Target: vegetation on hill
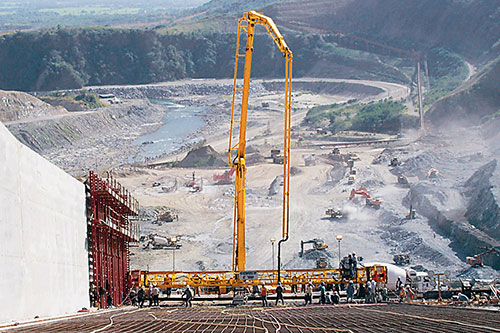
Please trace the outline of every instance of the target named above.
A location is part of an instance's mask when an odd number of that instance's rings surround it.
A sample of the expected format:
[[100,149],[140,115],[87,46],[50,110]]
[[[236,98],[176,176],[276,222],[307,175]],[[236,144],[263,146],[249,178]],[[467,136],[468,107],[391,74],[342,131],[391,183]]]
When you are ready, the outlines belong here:
[[500,116],[500,100],[499,96],[500,78],[500,57],[498,57],[475,75],[469,83],[445,98],[441,99],[434,104],[425,115],[427,119],[436,124],[446,124],[452,122],[467,122],[469,125],[483,123],[491,120]]
[[393,134],[407,128],[412,128],[418,126],[418,118],[404,113],[408,110],[403,103],[385,99],[377,103],[373,102],[365,104],[355,104],[345,103],[319,106],[311,108],[308,112],[304,121],[307,125],[316,126],[322,123],[327,123],[327,129],[334,133],[346,130],[355,130],[369,132],[388,133]]
[[[96,93],[92,93],[85,90],[78,93],[64,92],[53,92],[44,96],[39,97],[41,100],[52,105],[60,105],[64,106],[74,104],[78,105],[82,109],[95,109],[106,106],[103,102],[100,101],[99,97]],[[69,107],[68,110],[72,111]]]
[[429,78],[430,87],[431,89],[424,94],[424,100],[423,98],[424,107],[428,108],[439,99],[449,94],[463,83],[467,77],[469,72],[468,68],[464,60],[459,56],[442,48],[438,48],[429,52],[429,63],[436,64],[429,69],[431,74]]
[[[131,29],[87,28],[85,29],[55,29],[47,31],[37,31],[11,34],[0,36],[0,89],[31,91],[42,91],[80,88],[86,85],[123,84],[140,84],[188,78],[223,78],[232,77],[234,68],[235,34],[202,34],[198,33],[160,34],[156,32]],[[407,77],[391,66],[380,63],[377,58],[366,53],[339,48],[319,35],[287,35],[287,41],[294,52],[294,77],[306,76],[362,78],[366,79],[375,78],[399,82],[407,82]],[[282,77],[284,65],[282,56],[263,28],[256,40],[252,71],[253,77]],[[331,66],[337,62],[340,66]]]

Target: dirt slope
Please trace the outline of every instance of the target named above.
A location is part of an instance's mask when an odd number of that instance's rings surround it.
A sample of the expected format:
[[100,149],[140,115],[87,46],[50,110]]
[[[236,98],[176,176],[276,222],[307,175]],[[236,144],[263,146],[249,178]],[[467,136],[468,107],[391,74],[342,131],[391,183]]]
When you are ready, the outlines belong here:
[[13,121],[33,119],[41,117],[67,113],[66,109],[62,107],[54,107],[42,101],[37,98],[26,93],[14,91],[0,91],[0,121],[4,122],[4,123]]

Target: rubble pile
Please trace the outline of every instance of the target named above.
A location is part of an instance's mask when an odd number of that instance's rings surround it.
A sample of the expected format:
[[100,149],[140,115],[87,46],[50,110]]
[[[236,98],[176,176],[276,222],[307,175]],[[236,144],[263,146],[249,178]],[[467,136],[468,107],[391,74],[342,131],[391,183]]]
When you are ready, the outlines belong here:
[[208,145],[190,151],[183,160],[176,164],[177,167],[191,168],[194,167],[223,167],[227,166],[227,161],[224,155],[218,153],[214,148]]

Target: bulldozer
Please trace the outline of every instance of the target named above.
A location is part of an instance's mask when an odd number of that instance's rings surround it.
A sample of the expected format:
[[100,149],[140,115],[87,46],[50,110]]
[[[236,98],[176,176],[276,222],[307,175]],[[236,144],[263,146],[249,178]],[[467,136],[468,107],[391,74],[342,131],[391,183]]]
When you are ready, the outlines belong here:
[[318,250],[325,250],[328,246],[323,240],[316,238],[315,239],[304,241],[301,240],[301,251],[299,256],[302,257],[303,257],[304,251],[304,245],[307,244],[311,244],[313,245],[313,249]]

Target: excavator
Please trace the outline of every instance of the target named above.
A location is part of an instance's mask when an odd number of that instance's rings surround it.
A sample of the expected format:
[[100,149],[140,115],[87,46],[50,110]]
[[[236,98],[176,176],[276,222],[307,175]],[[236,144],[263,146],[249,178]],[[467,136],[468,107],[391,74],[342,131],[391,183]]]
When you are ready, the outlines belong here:
[[[244,287],[257,286],[262,284],[275,286],[280,282],[286,285],[291,285],[293,281],[331,284],[336,283],[345,283],[339,269],[330,268],[318,269],[283,269],[281,265],[281,245],[289,239],[290,199],[290,157],[291,135],[291,100],[292,66],[293,54],[272,19],[260,13],[250,10],[239,19],[237,37],[229,139],[228,156],[228,165],[235,170],[235,185],[234,210],[232,248],[232,269],[228,271],[170,271],[158,272],[140,271],[132,273],[139,286],[154,284],[162,288],[177,288],[184,287],[188,284],[193,287],[222,288],[230,287],[234,290]],[[246,221],[245,206],[246,156],[246,142],[247,122],[251,67],[256,25],[263,25],[283,55],[285,62],[285,80],[283,146],[283,169],[281,238],[278,242],[277,261],[278,270],[246,270],[246,252],[245,235]],[[382,265],[374,265],[358,270],[356,277],[356,283],[365,283],[370,279],[383,283],[387,283],[387,267]],[[244,57],[243,84],[237,85],[239,59]],[[245,53],[240,53],[240,38],[243,33],[246,37]],[[241,97],[241,101],[236,102],[236,96]],[[239,111],[235,110],[238,104]]]
[[301,239],[301,251],[299,255],[301,257],[303,257],[304,253],[304,245],[307,244],[311,244],[313,245],[313,249],[318,250],[323,250],[327,248],[328,246],[323,240],[315,238],[316,239],[314,239],[307,241],[302,241]]
[[357,189],[352,189],[349,199],[352,200],[354,199],[355,195],[360,195],[364,196],[366,201],[366,205],[373,208],[378,209],[380,208],[383,202],[381,199],[373,198],[370,195],[365,187],[360,187]]
[[496,248],[487,248],[484,252],[477,254],[471,257],[466,257],[466,262],[472,267],[483,267],[484,265],[483,260],[483,256],[488,254],[493,253],[500,256],[500,249]]
[[224,173],[220,174],[215,174],[213,175],[213,179],[216,183],[214,184],[218,185],[222,185],[229,184],[232,182],[232,178],[235,171],[234,167],[229,170],[226,170]]

